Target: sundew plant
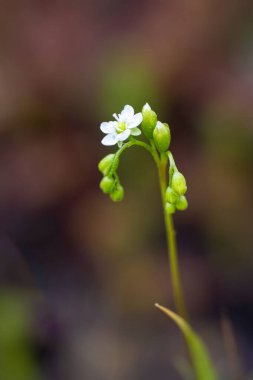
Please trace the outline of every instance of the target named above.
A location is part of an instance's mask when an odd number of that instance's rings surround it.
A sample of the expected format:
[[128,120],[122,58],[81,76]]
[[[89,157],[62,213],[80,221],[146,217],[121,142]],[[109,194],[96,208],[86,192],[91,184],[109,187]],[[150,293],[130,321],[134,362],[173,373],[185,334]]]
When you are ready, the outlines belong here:
[[[168,255],[170,267],[170,273],[174,302],[176,310],[175,312],[158,304],[154,305],[174,321],[183,333],[188,349],[194,376],[198,380],[217,380],[217,376],[215,370],[203,341],[192,328],[190,325],[182,288],[178,263],[178,257],[176,239],[173,220],[174,212],[187,210],[188,202],[186,197],[187,187],[186,180],[183,174],[178,169],[174,158],[170,150],[171,134],[170,128],[168,124],[158,121],[156,114],[146,102],[141,112],[135,113],[132,106],[126,105],[120,114],[113,114],[114,121],[101,122],[100,129],[105,135],[102,140],[102,144],[106,146],[117,146],[117,152],[106,155],[99,163],[98,167],[103,176],[100,185],[101,190],[106,194],[115,202],[122,201],[124,197],[124,189],[119,179],[118,170],[121,155],[128,149],[135,146],[143,148],[151,155],[157,168],[161,194],[168,248]],[[139,138],[144,135],[145,141]]]

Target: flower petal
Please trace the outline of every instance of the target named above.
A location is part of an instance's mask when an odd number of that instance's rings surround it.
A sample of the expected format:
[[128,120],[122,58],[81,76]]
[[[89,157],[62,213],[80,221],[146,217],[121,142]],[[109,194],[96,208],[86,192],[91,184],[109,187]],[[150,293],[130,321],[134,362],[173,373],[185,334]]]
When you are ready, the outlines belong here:
[[141,130],[138,128],[132,128],[131,130],[130,128],[131,135],[135,136],[139,136],[141,134]]
[[106,146],[108,146],[115,145],[118,141],[118,135],[116,133],[112,133],[107,135],[102,139],[101,143]]
[[128,105],[126,105],[119,116],[119,120],[123,122],[127,122],[131,120],[134,115],[134,110],[132,106]]
[[134,128],[141,124],[143,117],[142,118],[142,113],[139,113],[135,114],[132,118],[127,124],[127,128]]
[[119,117],[115,112],[112,116],[118,121],[119,121]]
[[107,122],[102,122],[100,126],[101,131],[104,133],[111,133],[115,132],[115,129],[117,125],[117,122],[111,121]]
[[118,135],[118,141],[123,141],[127,139],[130,135],[130,131],[131,130],[127,129],[125,131],[119,134]]

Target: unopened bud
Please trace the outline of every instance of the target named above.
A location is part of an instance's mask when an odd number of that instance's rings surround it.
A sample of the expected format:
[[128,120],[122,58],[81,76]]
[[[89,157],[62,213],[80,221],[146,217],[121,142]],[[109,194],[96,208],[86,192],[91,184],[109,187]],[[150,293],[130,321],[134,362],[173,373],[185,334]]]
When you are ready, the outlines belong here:
[[177,202],[178,196],[173,190],[172,188],[168,187],[166,190],[166,201],[172,204],[175,204]]
[[186,193],[187,189],[186,181],[184,175],[179,172],[174,172],[173,176],[172,177],[172,188],[176,193],[180,195],[184,195]]
[[101,180],[100,185],[100,187],[103,192],[107,194],[111,193],[114,187],[114,182],[113,178],[106,176]]
[[157,122],[157,117],[156,113],[152,110],[148,103],[147,103],[143,106],[142,113],[142,118],[143,116],[142,125],[142,129],[144,134],[147,138],[152,139],[153,137],[153,132],[156,126]]
[[111,192],[110,197],[113,200],[111,201],[117,202],[122,201],[124,197],[124,189],[121,185],[117,185],[115,189]]
[[165,210],[166,214],[170,215],[175,213],[175,206],[172,204],[168,202],[166,202],[165,206]]
[[164,123],[162,123],[158,121],[154,130],[153,135],[154,141],[157,148],[159,152],[164,152],[168,150],[170,144],[171,138],[170,130],[168,125]]
[[188,205],[188,202],[185,196],[180,196],[177,201],[176,206],[177,209],[181,211],[185,211],[183,210],[187,209]]
[[98,167],[99,171],[105,176],[108,175],[109,172],[112,166],[114,160],[115,154],[109,154],[106,156],[99,162]]

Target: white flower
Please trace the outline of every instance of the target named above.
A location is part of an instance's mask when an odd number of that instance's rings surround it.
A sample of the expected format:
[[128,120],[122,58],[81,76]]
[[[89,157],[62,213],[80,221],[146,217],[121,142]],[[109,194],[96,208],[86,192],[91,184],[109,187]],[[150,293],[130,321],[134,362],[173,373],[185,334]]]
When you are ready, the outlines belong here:
[[130,135],[137,136],[141,134],[141,130],[137,126],[141,124],[142,120],[142,113],[134,114],[134,110],[132,106],[126,105],[120,114],[112,114],[116,121],[112,121],[106,122],[101,123],[100,128],[102,132],[108,134],[102,139],[101,143],[107,146],[114,145],[118,143],[119,146],[122,145],[122,142],[127,139]]

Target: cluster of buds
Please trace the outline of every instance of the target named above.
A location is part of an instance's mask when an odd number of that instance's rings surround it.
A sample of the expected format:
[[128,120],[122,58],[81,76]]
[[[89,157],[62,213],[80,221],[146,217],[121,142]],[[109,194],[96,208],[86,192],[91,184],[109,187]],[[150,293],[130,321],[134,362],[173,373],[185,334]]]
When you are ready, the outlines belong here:
[[[170,144],[171,140],[171,136],[170,129],[168,124],[157,121],[157,116],[156,114],[147,103],[142,110],[143,120],[142,125],[142,129],[146,137],[153,140],[155,144],[156,148],[160,153],[164,153],[168,151]],[[170,169],[172,173],[170,180],[170,183],[166,190],[166,198],[165,209],[167,214],[173,214],[177,210],[183,211],[188,207],[188,203],[185,194],[187,190],[186,180],[182,173],[180,173],[177,169],[173,159],[170,164]]]
[[168,124],[157,121],[157,116],[155,112],[151,108],[147,103],[142,110],[143,121],[142,122],[142,129],[145,136],[151,140],[153,139],[157,149],[161,153],[166,152],[168,149],[170,144],[171,138],[170,128],[169,128]]
[[120,183],[117,175],[116,172],[118,165],[118,160],[115,154],[110,154],[106,156],[99,162],[98,167],[101,173],[102,173],[104,177],[102,179],[100,183],[100,187],[101,189],[104,193],[109,195],[111,199],[115,202],[122,201],[124,197],[124,189]]
[[172,214],[177,210],[183,211],[184,210],[188,207],[188,203],[185,194],[187,190],[187,187],[185,178],[182,173],[178,172],[180,171],[175,170],[172,175],[172,177],[170,181],[171,182],[169,186],[167,187],[166,192],[166,202],[165,207],[166,213],[171,214]]

